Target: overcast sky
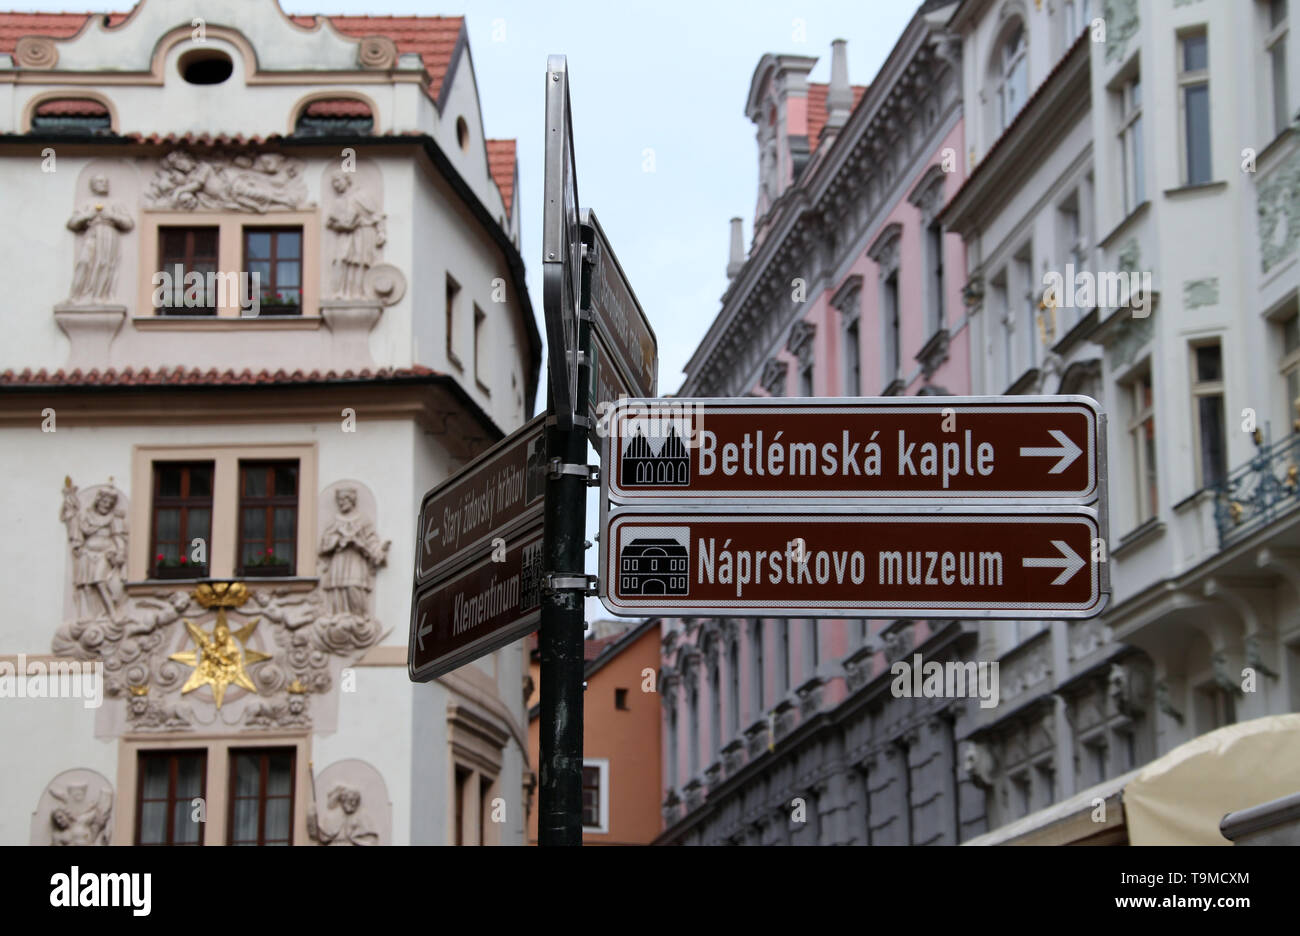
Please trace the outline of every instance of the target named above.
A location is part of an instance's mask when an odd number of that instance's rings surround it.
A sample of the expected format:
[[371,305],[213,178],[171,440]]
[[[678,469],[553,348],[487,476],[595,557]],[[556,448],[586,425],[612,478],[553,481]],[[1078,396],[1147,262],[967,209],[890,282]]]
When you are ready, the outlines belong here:
[[[920,0],[633,0],[543,3],[536,0],[464,0],[447,5],[419,0],[281,0],[286,13],[466,15],[487,137],[518,139],[523,256],[539,330],[544,335],[540,271],[545,66],[549,53],[568,56],[580,206],[595,210],[658,336],[660,351],[659,392],[676,392],[683,379],[682,369],[718,311],[725,285],[729,218],[742,216],[748,246],[757,184],[755,129],[743,112],[753,70],[766,51],[818,56],[811,80],[828,82],[831,40],[846,38],[851,83],[870,83]],[[113,11],[129,9],[127,2],[25,0],[22,9]],[[588,525],[593,539],[598,519],[593,488]],[[588,618],[609,615],[591,598]],[[595,572],[596,549],[590,550],[588,572]],[[545,391],[539,388],[538,407],[545,406]]]

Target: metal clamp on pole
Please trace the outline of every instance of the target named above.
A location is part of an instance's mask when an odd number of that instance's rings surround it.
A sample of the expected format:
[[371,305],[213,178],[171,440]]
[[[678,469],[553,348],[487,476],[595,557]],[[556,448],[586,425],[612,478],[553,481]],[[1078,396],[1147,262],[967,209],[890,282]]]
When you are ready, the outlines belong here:
[[550,459],[548,466],[548,477],[557,480],[567,475],[585,478],[588,488],[599,484],[599,467],[594,465],[571,464],[563,462],[559,457]]
[[587,359],[585,354],[580,350],[576,351],[566,351],[566,357],[570,358],[576,354],[579,368],[587,365]]
[[553,593],[563,591],[581,591],[588,596],[595,596],[598,591],[598,581],[596,576],[551,573],[544,576],[542,583],[542,590],[547,593]]

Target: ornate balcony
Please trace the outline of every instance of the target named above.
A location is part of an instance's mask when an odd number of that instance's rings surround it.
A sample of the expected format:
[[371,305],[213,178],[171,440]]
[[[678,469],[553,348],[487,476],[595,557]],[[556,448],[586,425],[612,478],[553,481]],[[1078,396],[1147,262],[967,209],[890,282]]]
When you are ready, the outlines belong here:
[[1225,481],[1216,486],[1215,518],[1219,536],[1220,548],[1225,548],[1300,505],[1300,433],[1292,433],[1276,442],[1257,445],[1256,455],[1248,462],[1232,471]]

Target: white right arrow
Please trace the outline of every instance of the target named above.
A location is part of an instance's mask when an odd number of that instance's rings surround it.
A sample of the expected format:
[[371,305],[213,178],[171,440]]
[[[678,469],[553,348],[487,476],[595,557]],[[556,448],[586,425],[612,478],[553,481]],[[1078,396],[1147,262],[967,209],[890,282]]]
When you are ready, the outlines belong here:
[[428,613],[421,614],[420,625],[417,631],[417,642],[420,650],[423,651],[423,642],[424,636],[432,632],[432,626],[424,624]]
[[1019,454],[1023,457],[1053,457],[1060,459],[1048,472],[1052,474],[1058,474],[1062,472],[1077,459],[1083,450],[1078,447],[1067,434],[1059,430],[1048,430],[1055,440],[1060,443],[1060,447],[1022,447]]
[[1061,558],[1026,558],[1022,560],[1024,567],[1038,567],[1059,568],[1063,570],[1052,582],[1053,585],[1061,585],[1068,581],[1087,563],[1063,541],[1053,539],[1052,543],[1061,554]]

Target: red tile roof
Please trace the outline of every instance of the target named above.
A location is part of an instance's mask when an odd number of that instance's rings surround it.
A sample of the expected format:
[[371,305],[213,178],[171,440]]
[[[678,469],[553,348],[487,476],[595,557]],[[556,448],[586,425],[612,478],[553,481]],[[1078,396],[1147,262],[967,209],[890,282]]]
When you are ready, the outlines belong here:
[[91,16],[107,15],[111,25],[116,25],[126,19],[127,13],[98,14],[69,12],[47,13],[21,12],[0,12],[0,53],[11,53],[15,50],[18,39],[24,36],[35,35],[56,38],[70,38],[77,33]]
[[[818,146],[821,133],[828,117],[826,101],[829,85],[810,82],[808,86],[808,108],[807,121],[810,152],[815,152]],[[853,103],[850,113],[855,109],[867,90],[866,86],[853,85],[852,89],[853,93]]]
[[512,139],[506,140],[486,140],[489,171],[502,196],[506,212],[510,213],[513,194],[516,158],[516,141]]
[[[358,38],[374,35],[386,36],[394,41],[399,54],[412,53],[420,55],[430,75],[429,92],[437,100],[464,23],[463,17],[369,16],[335,15],[326,17],[337,31],[349,37]],[[292,16],[291,20],[300,25],[309,27],[314,24],[315,16]]]
[[[399,54],[412,53],[420,55],[430,76],[429,93],[437,100],[463,27],[463,17],[363,16],[324,16],[338,32],[353,39],[380,34],[393,40]],[[29,35],[69,38],[76,34],[91,16],[108,15],[110,27],[126,20],[129,13],[96,14],[67,12],[55,13],[0,12],[0,53],[13,53],[19,38]],[[297,25],[309,28],[315,25],[316,17],[311,15],[296,15],[289,18]]]
[[332,370],[293,371],[245,370],[241,371],[192,368],[122,369],[56,371],[6,370],[0,373],[0,389],[28,387],[124,387],[147,386],[239,386],[308,384],[345,381],[375,381],[442,376],[440,372],[421,365],[413,365],[405,368],[384,368],[337,372]]

